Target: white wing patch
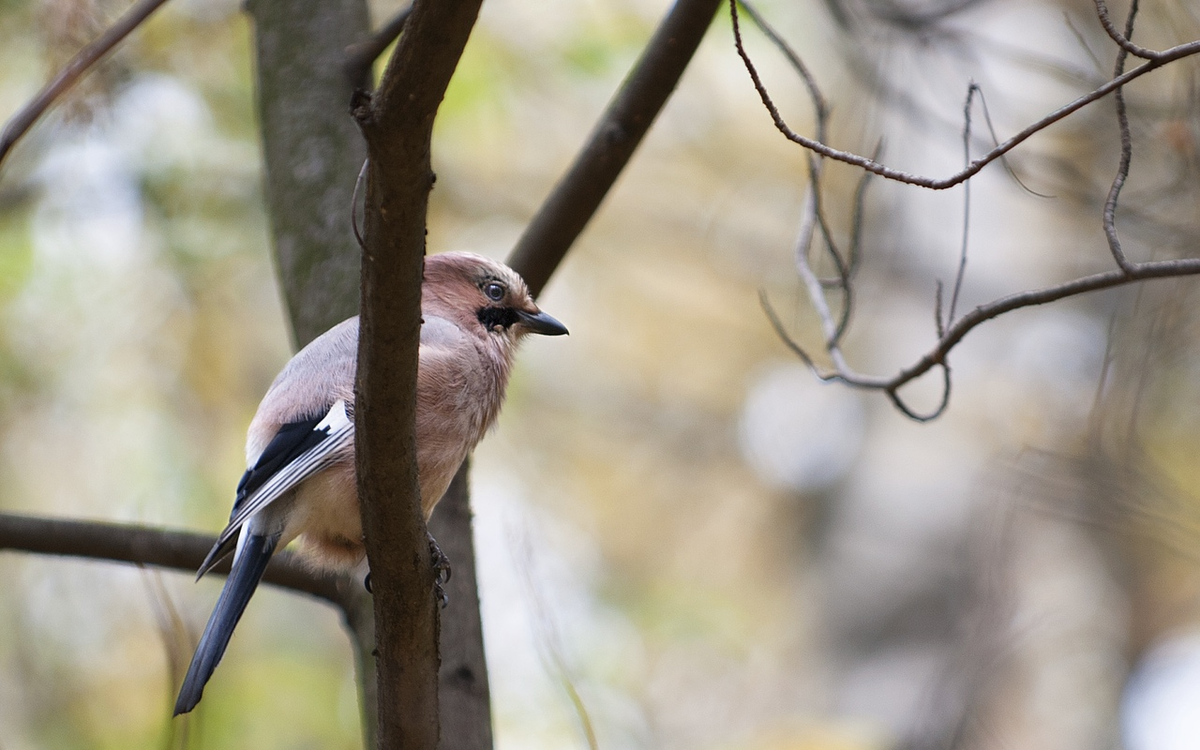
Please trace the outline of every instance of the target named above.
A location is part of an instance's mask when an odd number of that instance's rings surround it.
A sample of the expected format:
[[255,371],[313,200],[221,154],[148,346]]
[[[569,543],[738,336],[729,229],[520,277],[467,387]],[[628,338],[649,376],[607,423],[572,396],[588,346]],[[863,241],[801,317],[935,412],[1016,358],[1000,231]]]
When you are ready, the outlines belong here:
[[354,441],[354,425],[347,415],[345,401],[339,400],[333,406],[322,421],[316,426],[315,431],[328,430],[328,435],[321,442],[298,456],[279,470],[247,497],[236,515],[232,517],[218,539],[215,547],[220,547],[235,536],[250,517],[295,487],[309,477],[327,468],[335,462]]

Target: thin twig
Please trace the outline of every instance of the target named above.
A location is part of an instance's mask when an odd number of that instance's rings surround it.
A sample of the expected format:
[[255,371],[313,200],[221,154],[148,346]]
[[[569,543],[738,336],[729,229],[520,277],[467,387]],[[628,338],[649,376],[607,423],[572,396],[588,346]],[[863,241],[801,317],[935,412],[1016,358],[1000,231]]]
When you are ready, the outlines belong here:
[[[982,90],[972,82],[964,106],[963,148],[966,167],[955,176],[942,180],[914,176],[878,165],[879,148],[871,159],[835,150],[824,144],[824,101],[817,86],[795,54],[748,8],[751,17],[794,62],[818,110],[817,127],[820,137],[815,141],[793,133],[782,119],[745,50],[737,17],[738,0],[729,0],[736,47],[763,102],[781,133],[810,150],[810,192],[795,249],[797,270],[821,324],[831,369],[818,366],[812,356],[789,335],[763,291],[759,298],[769,321],[780,338],[821,380],[835,380],[857,388],[883,391],[902,413],[920,422],[935,419],[947,409],[951,392],[951,374],[947,359],[949,352],[975,327],[1010,311],[1051,302],[1084,293],[1152,279],[1200,274],[1200,258],[1132,263],[1124,257],[1115,228],[1115,215],[1120,189],[1128,175],[1132,154],[1131,137],[1122,87],[1131,80],[1166,63],[1200,52],[1200,40],[1150,55],[1149,62],[1130,72],[1123,71],[1126,56],[1138,53],[1122,44],[1113,79],[992,148],[985,156],[971,161],[972,107],[977,93],[982,103]],[[1031,134],[1114,91],[1122,140],[1122,161],[1105,207],[1104,228],[1119,268],[1040,289],[1021,292],[989,302],[956,319],[958,299],[964,282],[969,237],[970,187],[968,180],[989,162],[1001,158]],[[835,248],[830,248],[847,301],[852,290],[848,278],[857,264],[865,176],[872,174],[939,190],[966,181],[962,249],[947,314],[942,317],[943,286],[938,282],[934,312],[937,340],[932,349],[914,363],[889,377],[866,375],[849,368],[839,344],[847,318],[835,323],[822,282],[813,271],[809,259],[814,229],[820,225],[828,238],[821,211],[819,175],[823,156],[861,167],[866,171],[856,195],[855,223],[849,263],[843,266]],[[898,395],[901,388],[936,367],[942,369],[943,389],[941,401],[931,413],[917,413]],[[1135,0],[1131,10],[1123,40],[1131,38],[1137,6]],[[994,142],[997,138],[984,102],[984,115]]]
[[[760,299],[774,330],[787,347],[794,353],[822,380],[841,382],[856,388],[885,391],[895,402],[897,390],[936,367],[945,367],[947,355],[969,332],[981,324],[1015,310],[1050,303],[1089,292],[1113,288],[1136,282],[1200,274],[1200,258],[1187,258],[1132,264],[1128,271],[1120,268],[1075,279],[1053,286],[1016,293],[976,307],[949,326],[930,350],[913,364],[888,377],[861,374],[846,366],[843,358],[834,359],[834,370],[825,370],[818,367],[812,357],[789,335],[764,295],[760,293]],[[936,416],[914,416],[907,408],[897,404],[909,416],[925,421]]]
[[1124,34],[1118,31],[1112,21],[1105,0],[1094,0],[1098,19],[1109,36],[1124,52],[1146,60],[1154,60],[1159,58],[1163,53],[1139,46],[1131,41],[1132,33],[1132,20],[1137,11],[1137,4],[1136,0],[1131,5],[1128,23]]
[[[1120,194],[1130,170],[1132,158],[1132,138],[1123,88],[1117,88],[1114,98],[1120,137],[1121,151],[1118,168],[1105,201],[1103,212],[1103,228],[1113,258],[1121,269],[1129,271],[1132,265],[1124,253],[1115,225],[1115,216]],[[1132,36],[1136,14],[1138,9],[1137,0],[1133,0],[1126,23],[1125,38]],[[1114,73],[1117,77],[1122,73],[1129,52],[1123,46],[1117,53]],[[1098,5],[1102,7],[1102,3],[1098,0]]]
[[26,134],[56,100],[76,83],[100,60],[162,5],[167,0],[140,0],[98,38],[79,51],[56,75],[43,89],[9,120],[0,136],[0,166],[18,140]]
[[[855,190],[848,251],[847,268],[848,275],[853,277],[861,261],[862,230],[867,188],[869,187],[873,173],[864,171],[860,177]],[[883,142],[881,139],[877,144],[871,158],[877,160],[881,156],[883,148]]]
[[1176,60],[1200,53],[1200,39],[1160,51],[1144,64],[1109,81],[1031,124],[971,163],[964,169],[948,177],[939,179],[917,175],[885,166],[865,156],[833,148],[821,141],[808,138],[797,133],[788,126],[766,90],[759,74],[744,47],[737,12],[737,0],[729,0],[736,48],[764,105],[768,111],[777,129],[789,140],[813,152],[869,171],[891,180],[936,190],[951,188],[972,177],[988,165],[1013,149],[1035,134],[1147,73],[1162,67]]
[[[800,228],[794,247],[795,263],[821,316],[827,350],[833,358],[840,357],[839,343],[849,324],[853,305],[853,290],[851,284],[851,265],[841,254],[826,219],[822,198],[823,157],[819,154],[811,154],[808,161],[809,187]],[[741,4],[753,22],[783,54],[803,81],[814,110],[817,139],[824,141],[828,134],[829,108],[815,78],[802,59],[770,25],[751,3],[741,0]],[[820,229],[822,240],[836,271],[836,277],[831,279],[818,278],[809,261],[815,229]],[[838,320],[834,323],[824,291],[828,287],[842,291],[842,304]]]
[[[968,258],[971,196],[971,180],[964,183],[962,234],[959,260],[945,324],[948,327],[954,319],[960,294],[964,281]],[[963,145],[964,163],[970,164],[971,128],[971,114],[972,104],[976,93],[980,92],[980,87],[973,80],[969,85],[963,111],[964,118],[963,137]]]
[[369,159],[364,159],[363,163],[355,182],[351,198],[351,225],[354,236],[360,250],[365,251],[366,247],[361,231],[358,219],[358,206],[359,202],[358,197],[366,175],[369,164]]
[[943,374],[942,395],[938,405],[931,412],[921,413],[914,410],[899,396],[899,389],[903,383],[894,387],[884,389],[894,406],[906,416],[918,422],[930,422],[941,416],[947,408],[950,400],[952,385],[951,373],[949,364],[944,361],[938,364]]
[[939,278],[935,283],[934,314],[935,329],[939,339],[945,335],[945,329],[947,322],[943,317],[943,305],[944,285]]
[[780,36],[751,3],[746,0],[738,0],[754,23],[783,54],[802,79],[814,106],[818,140],[825,141],[829,112],[829,107],[821,92],[814,76],[800,57],[788,43]]

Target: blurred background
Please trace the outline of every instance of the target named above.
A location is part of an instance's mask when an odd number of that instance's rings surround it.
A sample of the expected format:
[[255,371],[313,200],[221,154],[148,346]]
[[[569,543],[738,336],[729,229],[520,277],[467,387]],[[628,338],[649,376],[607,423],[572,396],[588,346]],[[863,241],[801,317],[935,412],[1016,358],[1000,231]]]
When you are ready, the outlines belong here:
[[[953,395],[946,416],[923,426],[900,415],[882,396],[819,383],[779,341],[757,302],[765,289],[795,339],[819,351],[820,330],[792,261],[807,184],[807,157],[774,130],[735,52],[725,9],[641,151],[541,299],[572,336],[528,342],[498,428],[478,449],[472,475],[484,623],[499,749],[584,748],[589,725],[603,748],[798,750],[974,748],[1175,750],[1200,746],[1200,330],[1196,281],[1163,280],[1014,313],[978,328],[952,353]],[[0,510],[218,531],[244,464],[244,428],[291,346],[269,248],[253,102],[249,23],[233,0],[176,0],[156,15],[13,152],[0,184]],[[193,720],[172,728],[170,662],[186,659],[221,584],[178,573],[2,552],[0,566],[0,748],[355,748],[361,745],[349,642],[331,608],[269,587],[260,590]],[[1116,53],[1086,0],[762,0],[756,7],[806,59],[832,106],[831,140],[864,154],[882,140],[885,164],[940,178],[962,165],[962,109],[969,81],[979,82],[1001,139],[1109,77]],[[632,64],[668,5],[664,0],[488,0],[437,124],[430,250],[469,249],[503,259]],[[972,182],[968,269],[959,309],[1111,267],[1100,214],[1120,149],[1112,102],[1106,99],[1029,140],[1007,164],[991,166]],[[875,180],[869,189],[848,359],[860,370],[887,376],[932,346],[935,284],[952,282],[963,238],[963,190],[933,193]],[[1195,256],[1200,234],[1200,67],[1190,58],[1139,80],[1128,92],[1136,151],[1118,222],[1131,259]],[[0,0],[0,113],[7,119],[62,62],[124,9],[115,0]],[[792,128],[811,133],[812,109],[782,54],[747,24],[747,46]],[[1136,41],[1157,49],[1200,37],[1200,8],[1185,0],[1144,1]],[[835,237],[848,237],[857,171],[827,164],[824,204]],[[921,410],[937,404],[940,378],[903,392]],[[976,109],[976,154],[988,141]],[[397,5],[379,0],[375,19],[390,17]]]

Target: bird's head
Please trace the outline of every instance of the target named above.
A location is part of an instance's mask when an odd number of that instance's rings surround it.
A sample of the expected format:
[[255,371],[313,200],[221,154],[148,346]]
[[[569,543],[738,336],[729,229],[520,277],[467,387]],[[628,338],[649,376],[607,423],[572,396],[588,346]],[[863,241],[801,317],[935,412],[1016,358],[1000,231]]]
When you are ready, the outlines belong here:
[[448,317],[465,329],[477,331],[482,335],[514,343],[527,334],[560,335],[568,333],[566,327],[553,317],[540,310],[533,300],[523,279],[508,266],[483,256],[464,252],[448,252],[426,257],[423,306],[428,312]]

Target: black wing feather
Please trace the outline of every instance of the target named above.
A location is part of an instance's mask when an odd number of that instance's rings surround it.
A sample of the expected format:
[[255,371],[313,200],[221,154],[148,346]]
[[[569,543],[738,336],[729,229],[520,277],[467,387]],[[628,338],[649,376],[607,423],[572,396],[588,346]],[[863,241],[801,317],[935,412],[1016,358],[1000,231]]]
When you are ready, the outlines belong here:
[[244,511],[247,500],[255,496],[255,492],[298,458],[330,437],[331,426],[319,427],[328,414],[308,419],[284,424],[263,451],[255,465],[246,471],[239,482],[235,500],[230,517],[230,525],[222,533],[202,563],[197,576],[201,576],[234,550],[237,543],[236,530],[233,526],[239,515]]
[[328,436],[329,429],[317,430],[318,425],[325,417],[325,413],[310,419],[284,424],[263,451],[256,463],[244,473],[238,484],[235,502],[230,515],[231,520],[238,513],[244,500],[283,467],[312,447],[318,444]]

